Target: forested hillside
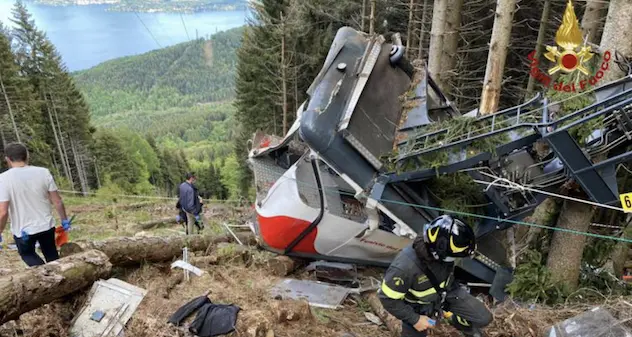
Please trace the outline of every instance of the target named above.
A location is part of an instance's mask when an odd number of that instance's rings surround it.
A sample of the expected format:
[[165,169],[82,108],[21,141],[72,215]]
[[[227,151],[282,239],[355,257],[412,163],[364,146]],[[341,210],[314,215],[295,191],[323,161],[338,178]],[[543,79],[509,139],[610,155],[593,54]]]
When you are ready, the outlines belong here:
[[214,34],[209,41],[203,39],[187,42],[135,56],[126,57],[105,62],[93,68],[73,74],[79,89],[83,92],[91,108],[92,118],[96,126],[108,128],[126,128],[155,138],[160,147],[185,150],[186,155],[199,161],[217,161],[232,154],[231,140],[233,133],[231,126],[235,109],[229,102],[234,98],[234,77],[237,60],[235,54],[240,44],[243,27]]
[[[234,156],[227,157],[231,152],[229,127],[233,113],[232,105],[219,102],[232,98],[232,85],[235,61],[231,55],[239,44],[240,30],[219,34],[209,41],[200,39],[143,55],[112,61],[81,73],[75,78],[69,74],[60,56],[43,31],[39,30],[24,6],[18,1],[13,12],[12,29],[5,25],[1,25],[0,44],[0,85],[0,135],[3,146],[12,141],[25,142],[31,150],[31,163],[51,168],[62,188],[85,192],[98,190],[103,193],[174,194],[186,171],[195,170],[200,178],[200,193],[206,197],[226,198],[230,192],[223,182],[233,180]],[[225,165],[228,169],[227,174],[220,173]]]
[[233,96],[233,83],[236,64],[235,51],[239,46],[243,28],[237,28],[215,34],[209,40],[199,39],[152,51],[141,55],[125,57],[105,62],[93,68],[73,74],[77,84],[84,94],[91,107],[91,113],[97,122],[103,116],[130,111],[159,110],[176,107],[190,107],[200,103],[230,100]]

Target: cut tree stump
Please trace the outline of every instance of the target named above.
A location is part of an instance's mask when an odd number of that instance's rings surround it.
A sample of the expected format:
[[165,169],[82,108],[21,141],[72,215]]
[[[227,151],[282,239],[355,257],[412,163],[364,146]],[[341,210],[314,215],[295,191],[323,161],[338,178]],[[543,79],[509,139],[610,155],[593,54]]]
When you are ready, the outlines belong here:
[[153,220],[141,223],[139,223],[136,227],[141,230],[144,230],[151,229],[160,225],[166,225],[173,224],[177,223],[175,217],[169,217],[167,218]]
[[89,250],[81,253],[63,258],[13,274],[0,277],[0,324],[17,319],[23,314],[62,297],[91,285],[96,281],[109,275],[112,267],[107,255],[97,250]]
[[376,292],[371,292],[364,296],[368,302],[372,310],[382,321],[391,332],[393,337],[400,337],[402,329],[401,325],[401,321],[396,318],[386,311],[383,307],[378,297]]
[[[113,265],[117,265],[136,264],[144,261],[151,262],[162,262],[172,260],[174,257],[181,256],[183,247],[188,246],[190,251],[202,251],[213,245],[223,242],[230,242],[235,239],[230,235],[219,236],[197,235],[192,235],[188,236],[152,237],[122,237],[109,239],[102,241],[78,241],[65,244],[61,247],[60,252],[61,256],[68,256],[85,250],[96,249],[102,251],[109,257],[110,261]],[[250,232],[236,233],[243,244],[249,244],[256,243],[254,235]]]
[[277,255],[267,260],[267,265],[273,275],[278,276],[286,276],[293,272],[296,269],[303,264],[302,260],[291,258],[287,256],[283,255]]

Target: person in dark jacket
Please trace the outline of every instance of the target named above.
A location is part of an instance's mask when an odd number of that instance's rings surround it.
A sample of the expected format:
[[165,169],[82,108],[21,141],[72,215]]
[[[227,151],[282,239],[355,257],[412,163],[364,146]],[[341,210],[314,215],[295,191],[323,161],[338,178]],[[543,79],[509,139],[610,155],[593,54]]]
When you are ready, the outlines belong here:
[[[471,257],[476,249],[475,235],[472,229],[461,221],[448,215],[444,215],[435,219],[423,229],[411,245],[404,248],[394,259],[385,274],[378,296],[384,308],[395,317],[403,321],[401,337],[426,337],[428,328],[433,326],[431,317],[437,312],[444,311],[450,323],[468,337],[485,337],[481,329],[491,323],[493,318],[491,313],[482,302],[471,295],[454,280],[453,272],[455,258]],[[437,286],[433,287],[433,279]]]
[[186,234],[193,234],[193,229],[196,224],[203,224],[201,216],[202,206],[197,188],[194,184],[196,180],[196,175],[192,172],[186,174],[186,181],[179,185],[179,198],[178,203],[181,210],[183,211],[186,218]]

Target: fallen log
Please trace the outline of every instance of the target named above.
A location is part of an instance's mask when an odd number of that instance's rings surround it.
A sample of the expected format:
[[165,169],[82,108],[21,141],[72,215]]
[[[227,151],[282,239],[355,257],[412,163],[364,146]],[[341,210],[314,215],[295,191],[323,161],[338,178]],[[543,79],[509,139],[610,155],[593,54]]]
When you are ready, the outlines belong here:
[[383,307],[378,297],[376,292],[372,292],[365,295],[364,296],[368,302],[372,310],[382,321],[391,332],[393,337],[397,337],[401,335],[401,331],[402,329],[401,325],[401,321],[396,318],[386,311]]
[[[190,251],[202,251],[213,245],[223,242],[231,242],[235,239],[230,235],[219,236],[197,235],[191,235],[189,236],[151,237],[125,237],[113,238],[101,241],[78,241],[65,244],[61,247],[60,252],[61,256],[68,256],[78,252],[92,249],[96,249],[102,251],[109,257],[110,261],[113,265],[122,265],[139,263],[144,261],[151,262],[162,262],[171,260],[177,256],[181,256],[183,247],[187,246]],[[246,232],[236,234],[244,244],[251,244],[256,243],[254,235],[250,232]]]
[[62,297],[91,285],[100,278],[104,278],[111,272],[112,266],[105,253],[95,250],[89,250],[82,253],[62,258],[40,266],[29,268],[17,273],[0,277],[0,325],[8,321],[15,320],[23,314]]
[[167,217],[169,218],[165,218],[139,223],[137,226],[138,229],[144,230],[151,229],[160,225],[166,225],[173,224],[177,223],[175,217]]

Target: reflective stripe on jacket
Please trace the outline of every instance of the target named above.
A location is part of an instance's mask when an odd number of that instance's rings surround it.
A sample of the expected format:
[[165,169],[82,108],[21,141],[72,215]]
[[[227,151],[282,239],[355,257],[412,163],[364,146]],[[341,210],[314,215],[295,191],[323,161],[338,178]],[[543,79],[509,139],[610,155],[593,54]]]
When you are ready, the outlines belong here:
[[411,245],[403,249],[394,259],[385,273],[378,295],[385,309],[390,312],[393,316],[414,326],[419,316],[414,308],[420,305],[431,304],[439,300],[439,296],[428,278],[419,266],[423,263],[432,271],[440,284],[442,288],[449,288],[450,284],[446,285],[446,282],[452,273],[455,264],[435,261],[423,261],[418,258]]

